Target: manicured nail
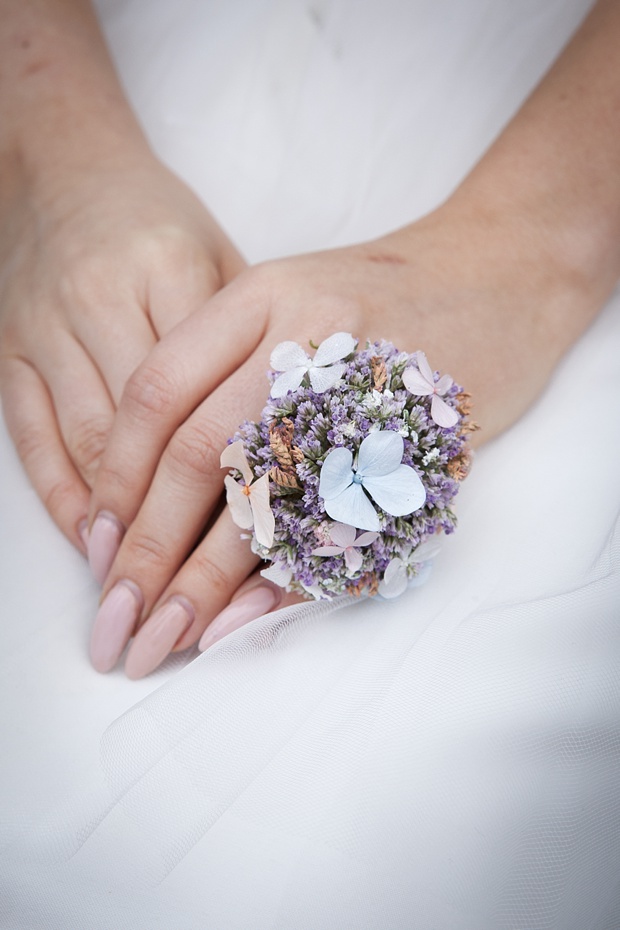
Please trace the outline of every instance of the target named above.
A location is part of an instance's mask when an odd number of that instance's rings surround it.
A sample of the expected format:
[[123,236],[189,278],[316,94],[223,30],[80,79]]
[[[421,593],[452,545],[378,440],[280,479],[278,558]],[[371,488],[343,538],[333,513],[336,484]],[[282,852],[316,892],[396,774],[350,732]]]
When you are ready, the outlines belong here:
[[89,537],[88,526],[88,522],[87,518],[83,518],[78,524],[77,528],[79,536],[81,540],[84,547],[85,552],[88,553]]
[[139,587],[130,581],[124,580],[117,583],[110,591],[100,607],[96,616],[92,632],[90,649],[91,661],[96,670],[100,672],[108,672],[114,667],[133,631],[142,609],[143,599]]
[[179,639],[194,621],[194,610],[185,598],[174,596],[154,613],[142,627],[131,646],[125,664],[125,672],[130,679],[137,679],[145,676],[155,669],[166,657]]
[[200,640],[198,647],[200,651],[204,651],[222,637],[275,608],[281,599],[281,593],[279,589],[271,586],[259,584],[237,598],[218,615],[207,628]]
[[106,511],[101,511],[97,516],[92,527],[88,544],[88,554],[90,567],[93,575],[99,584],[103,585],[119,548],[124,532],[124,528],[118,519],[112,514]]

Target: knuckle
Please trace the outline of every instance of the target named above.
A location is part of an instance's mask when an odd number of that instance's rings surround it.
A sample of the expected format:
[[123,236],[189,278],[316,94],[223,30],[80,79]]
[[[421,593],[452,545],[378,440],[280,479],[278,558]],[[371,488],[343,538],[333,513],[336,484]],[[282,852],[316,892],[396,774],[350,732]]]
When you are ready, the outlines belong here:
[[235,586],[232,579],[227,573],[220,562],[216,560],[208,553],[199,549],[194,554],[192,558],[193,566],[199,579],[203,582],[207,590],[223,594],[228,599]]
[[40,458],[47,448],[48,444],[46,440],[46,436],[44,431],[35,426],[22,426],[14,432],[14,440],[17,452],[23,463],[27,465]]
[[63,304],[75,304],[86,307],[97,304],[103,292],[107,291],[109,277],[106,272],[102,261],[92,254],[84,255],[77,253],[68,268],[59,270],[57,281],[58,295]]
[[156,538],[146,533],[138,532],[132,534],[129,543],[129,557],[139,572],[144,569],[148,571],[155,569],[159,571],[169,566],[170,560],[170,554],[164,544]]
[[222,449],[214,437],[217,432],[205,424],[189,423],[177,432],[171,441],[167,453],[168,464],[175,473],[194,481],[198,479],[203,479],[206,474],[212,473],[218,462]]
[[63,512],[76,496],[76,489],[74,483],[70,478],[56,480],[43,494],[42,499],[44,504],[49,513],[56,517]]
[[90,471],[95,470],[100,461],[108,441],[111,425],[109,418],[100,418],[96,417],[85,421],[77,426],[68,441],[68,445],[74,459],[80,468]]
[[172,370],[161,365],[145,364],[138,369],[129,379],[125,387],[122,402],[134,417],[140,420],[156,417],[168,417],[178,407],[179,385],[179,379]]
[[97,472],[96,489],[99,495],[103,498],[107,497],[107,492],[129,496],[136,494],[135,472],[128,468],[118,467],[112,464],[106,463],[106,457],[104,456],[99,467]]
[[265,262],[247,269],[240,275],[241,283],[245,289],[248,298],[260,305],[262,303],[268,303],[274,294],[281,291],[285,282],[285,278],[282,273],[282,260]]

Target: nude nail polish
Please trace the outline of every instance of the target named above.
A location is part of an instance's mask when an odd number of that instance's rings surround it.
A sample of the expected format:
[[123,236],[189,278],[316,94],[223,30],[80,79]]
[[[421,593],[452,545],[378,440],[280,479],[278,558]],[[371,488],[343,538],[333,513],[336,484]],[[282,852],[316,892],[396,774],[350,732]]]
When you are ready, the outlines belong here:
[[91,637],[90,652],[92,664],[96,670],[103,673],[109,671],[114,667],[134,630],[143,606],[143,599],[139,587],[130,581],[124,580],[117,583],[110,591],[101,605],[95,619]]
[[93,575],[99,584],[103,585],[120,546],[124,532],[124,528],[120,522],[113,514],[102,510],[96,517],[91,530],[88,543],[88,554],[90,567]]
[[88,521],[87,518],[83,518],[78,524],[77,529],[85,551],[88,554],[89,540]]
[[206,629],[199,643],[199,650],[204,651],[222,637],[275,608],[281,599],[281,594],[280,590],[268,585],[259,584],[238,597],[217,616]]
[[155,669],[166,657],[179,639],[186,631],[194,620],[194,612],[187,599],[175,596],[153,613],[140,630],[129,650],[125,664],[125,672],[130,679],[137,679],[145,676]]

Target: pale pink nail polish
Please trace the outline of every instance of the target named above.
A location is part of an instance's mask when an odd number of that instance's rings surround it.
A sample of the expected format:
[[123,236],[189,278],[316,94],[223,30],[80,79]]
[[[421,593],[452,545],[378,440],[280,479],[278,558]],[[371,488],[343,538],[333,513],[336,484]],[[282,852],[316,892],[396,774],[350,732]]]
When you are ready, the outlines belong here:
[[266,585],[259,584],[240,596],[221,612],[211,623],[205,631],[199,642],[199,650],[204,651],[222,637],[275,608],[281,599],[281,593],[279,589]]
[[88,553],[89,541],[88,520],[84,517],[79,523],[77,528],[78,532],[86,553]]
[[100,607],[95,619],[91,638],[90,653],[93,666],[98,672],[108,672],[114,667],[133,631],[140,615],[144,603],[139,587],[130,581],[124,580],[117,583],[110,591]]
[[118,519],[112,514],[106,511],[102,511],[97,515],[91,530],[88,543],[88,554],[90,567],[93,575],[99,584],[103,585],[119,548],[124,532],[124,528]]
[[194,620],[194,612],[187,599],[175,596],[155,612],[142,627],[131,646],[125,664],[125,672],[129,678],[136,679],[146,676],[161,663]]

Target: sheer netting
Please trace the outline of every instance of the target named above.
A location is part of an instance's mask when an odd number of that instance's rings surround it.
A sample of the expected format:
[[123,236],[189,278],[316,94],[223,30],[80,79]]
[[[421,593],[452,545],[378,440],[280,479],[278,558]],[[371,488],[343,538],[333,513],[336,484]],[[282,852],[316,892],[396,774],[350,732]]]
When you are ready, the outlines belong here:
[[[87,664],[86,641],[98,594],[81,560],[58,536],[24,478],[5,433],[0,438],[0,555],[3,615],[0,678],[4,756],[0,774],[0,927],[4,930],[574,930],[617,930],[620,925],[620,484],[617,479],[620,450],[620,300],[618,294],[557,369],[547,391],[516,427],[481,450],[458,499],[459,531],[446,541],[428,583],[399,600],[306,604],[257,620],[201,655],[177,656],[144,682],[128,682],[120,671],[100,677]],[[98,6],[125,84],[158,152],[203,196],[251,260],[361,240],[418,217],[445,198],[535,84],[590,5],[586,0],[436,0],[346,0],[226,2],[222,0],[101,0]]]

